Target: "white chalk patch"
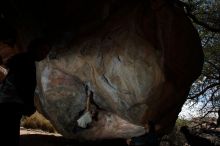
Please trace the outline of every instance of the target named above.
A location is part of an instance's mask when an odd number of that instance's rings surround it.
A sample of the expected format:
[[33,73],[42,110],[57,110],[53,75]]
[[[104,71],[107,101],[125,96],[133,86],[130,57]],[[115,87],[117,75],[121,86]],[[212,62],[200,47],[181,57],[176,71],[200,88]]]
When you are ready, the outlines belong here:
[[43,88],[44,92],[48,90],[49,78],[49,77],[51,70],[47,65],[42,72],[41,81]]
[[77,122],[79,127],[86,128],[88,124],[92,122],[92,117],[90,112],[89,111],[85,113],[77,120]]

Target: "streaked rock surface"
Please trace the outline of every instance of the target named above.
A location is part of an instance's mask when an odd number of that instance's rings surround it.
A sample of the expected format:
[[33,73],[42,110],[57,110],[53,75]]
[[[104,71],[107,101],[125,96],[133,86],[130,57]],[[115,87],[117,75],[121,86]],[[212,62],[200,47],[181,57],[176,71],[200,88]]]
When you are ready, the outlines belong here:
[[[192,83],[201,73],[203,62],[203,54],[199,37],[195,29],[181,7],[163,0],[147,1],[120,0],[116,1],[112,0],[107,0],[102,2],[98,0],[70,1],[55,2],[49,1],[36,1],[32,3],[26,0],[21,2],[15,1],[16,8],[15,11],[19,11],[19,15],[10,18],[14,25],[18,30],[19,44],[24,49],[31,40],[40,37],[44,37],[51,41],[53,48],[46,59],[37,64],[37,73],[39,98],[35,101],[39,110],[47,117],[60,133],[69,138],[101,139],[106,138],[129,138],[135,136],[141,135],[145,132],[144,125],[148,130],[147,125],[148,120],[155,122],[157,132],[162,135],[172,130],[181,108],[185,101]],[[92,107],[96,107],[97,116],[88,129],[80,130],[75,130],[75,124],[80,115],[86,108],[86,101],[87,97],[86,92],[86,87],[92,93],[94,102]]]

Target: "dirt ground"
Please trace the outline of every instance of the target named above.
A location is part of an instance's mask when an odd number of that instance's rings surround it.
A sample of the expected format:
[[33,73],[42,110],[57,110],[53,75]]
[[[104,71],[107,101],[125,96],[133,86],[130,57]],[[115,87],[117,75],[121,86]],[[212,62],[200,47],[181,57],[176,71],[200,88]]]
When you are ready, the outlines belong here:
[[87,141],[81,142],[76,140],[72,140],[66,139],[65,138],[58,134],[44,132],[40,130],[35,130],[25,129],[21,127],[20,134],[21,134],[20,139],[20,146],[88,146],[92,145],[99,146],[127,146],[126,141],[122,139],[109,140],[95,141]]
[[[53,133],[49,133],[41,130],[27,129],[21,127],[20,132],[20,146],[89,146],[93,145],[98,146],[128,146],[125,140],[123,139],[117,139],[94,141],[80,141],[67,139],[60,135],[61,134]],[[210,130],[206,131],[203,131],[203,133],[199,135],[206,137],[206,138],[215,143],[216,146],[220,146],[220,130],[219,128],[219,132],[217,128],[217,130],[210,132]],[[174,144],[174,145],[183,146],[187,145],[186,141],[180,141],[180,140],[184,138],[179,134],[178,136],[178,133],[175,133],[175,137],[171,135],[171,139],[170,140],[178,141],[179,142]],[[169,144],[165,142],[166,143],[163,142],[159,145],[164,146],[168,146]]]

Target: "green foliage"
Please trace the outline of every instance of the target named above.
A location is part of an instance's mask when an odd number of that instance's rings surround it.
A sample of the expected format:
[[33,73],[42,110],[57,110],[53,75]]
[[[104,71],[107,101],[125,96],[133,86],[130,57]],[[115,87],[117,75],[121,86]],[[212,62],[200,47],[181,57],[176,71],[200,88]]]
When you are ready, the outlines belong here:
[[186,8],[191,19],[193,23],[194,22],[197,29],[200,35],[202,45],[205,56],[205,60],[202,73],[200,77],[194,82],[191,88],[187,103],[195,106],[199,104],[200,108],[199,112],[201,117],[212,115],[220,110],[220,1],[214,0],[185,0]]
[[192,14],[191,18],[194,17],[194,22],[196,19],[196,23],[200,25],[204,28],[206,29],[206,33],[211,32],[220,32],[220,1],[216,0],[187,0],[187,10],[188,10],[190,14]]

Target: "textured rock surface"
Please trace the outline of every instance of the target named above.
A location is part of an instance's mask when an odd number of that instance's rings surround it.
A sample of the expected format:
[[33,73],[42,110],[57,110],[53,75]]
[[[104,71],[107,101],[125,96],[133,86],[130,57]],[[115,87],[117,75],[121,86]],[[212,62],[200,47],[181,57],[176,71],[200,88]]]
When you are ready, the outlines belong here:
[[[39,98],[36,102],[40,111],[47,117],[60,133],[69,138],[74,138],[78,137],[88,139],[117,138],[127,138],[140,135],[145,132],[144,127],[149,120],[154,121],[156,125],[156,131],[161,134],[167,133],[172,129],[183,104],[185,101],[191,85],[194,80],[200,75],[203,62],[203,55],[199,38],[197,33],[190,21],[185,15],[183,9],[174,4],[168,3],[164,0],[147,1],[107,0],[104,3],[97,0],[90,2],[85,0],[81,2],[71,1],[54,2],[53,4],[49,1],[37,1],[32,4],[24,0],[24,7],[20,2],[16,10],[20,10],[19,16],[14,23],[18,31],[19,42],[21,47],[26,45],[29,41],[37,37],[45,37],[51,41],[53,48],[47,58],[41,62],[37,64],[37,71]],[[87,129],[79,131],[74,130],[75,124],[80,114],[86,107],[86,86],[93,94],[94,105],[96,103],[97,119],[93,120],[92,125]],[[38,10],[42,3],[43,6],[40,12]]]
[[[151,34],[145,31],[151,22],[150,17],[141,17],[147,26],[143,29],[136,18],[142,14],[142,8],[139,4],[134,8],[126,7],[113,16],[109,18],[106,24],[93,34],[80,38],[72,43],[68,50],[53,49],[47,59],[38,64],[38,78],[40,89],[44,97],[41,97],[41,102],[45,112],[60,132],[69,137],[73,137],[78,136],[89,139],[102,138],[126,138],[143,134],[144,132],[144,126],[150,119],[156,122],[156,128],[159,133],[166,133],[172,128],[186,98],[191,83],[199,75],[201,67],[201,59],[200,43],[198,37],[195,32],[182,32],[184,36],[193,35],[196,37],[188,40],[184,38],[177,43],[176,33],[180,30],[182,26],[170,29],[174,36],[170,36],[170,40],[162,37],[164,45],[169,45],[164,47],[159,43],[159,47],[144,36]],[[91,127],[78,133],[73,131],[75,122],[80,112],[86,108],[86,97],[85,86],[88,86],[93,93],[94,102],[98,105],[98,120],[93,122]],[[164,25],[173,25],[179,18],[170,12],[169,7],[164,11],[155,14],[160,15],[167,15],[165,17],[176,20],[167,22],[161,18],[160,23],[164,24],[160,28],[164,35],[168,35]],[[184,20],[186,25],[191,29],[193,28],[189,21],[180,13]],[[191,63],[192,58],[199,56],[195,64]],[[151,11],[146,14],[151,15]],[[191,72],[187,71],[192,68]]]
[[[88,130],[88,136],[93,137],[129,137],[135,134],[143,133],[143,127],[139,127],[145,111],[148,110],[148,105],[153,103],[146,103],[153,89],[158,88],[164,81],[164,76],[159,63],[158,62],[158,58],[150,45],[142,40],[134,32],[126,31],[109,35],[104,41],[101,36],[88,38],[88,41],[81,42],[69,50],[62,53],[60,52],[56,59],[48,60],[39,63],[39,76],[38,80],[45,97],[43,106],[49,114],[49,116],[54,123],[59,123],[59,129],[66,131],[68,136],[72,134],[74,121],[80,112],[85,109],[86,101],[85,86],[87,85],[94,94],[94,101],[100,108],[98,116],[98,121],[94,122],[94,127]],[[137,123],[136,127],[127,122]]]
[[20,51],[15,47],[11,47],[6,44],[5,44],[1,42],[0,43],[0,55],[2,56],[3,62],[4,62],[13,55],[17,53],[18,52]]
[[1,80],[2,82],[5,77],[7,73],[7,71],[4,67],[0,66],[0,82],[1,84]]

